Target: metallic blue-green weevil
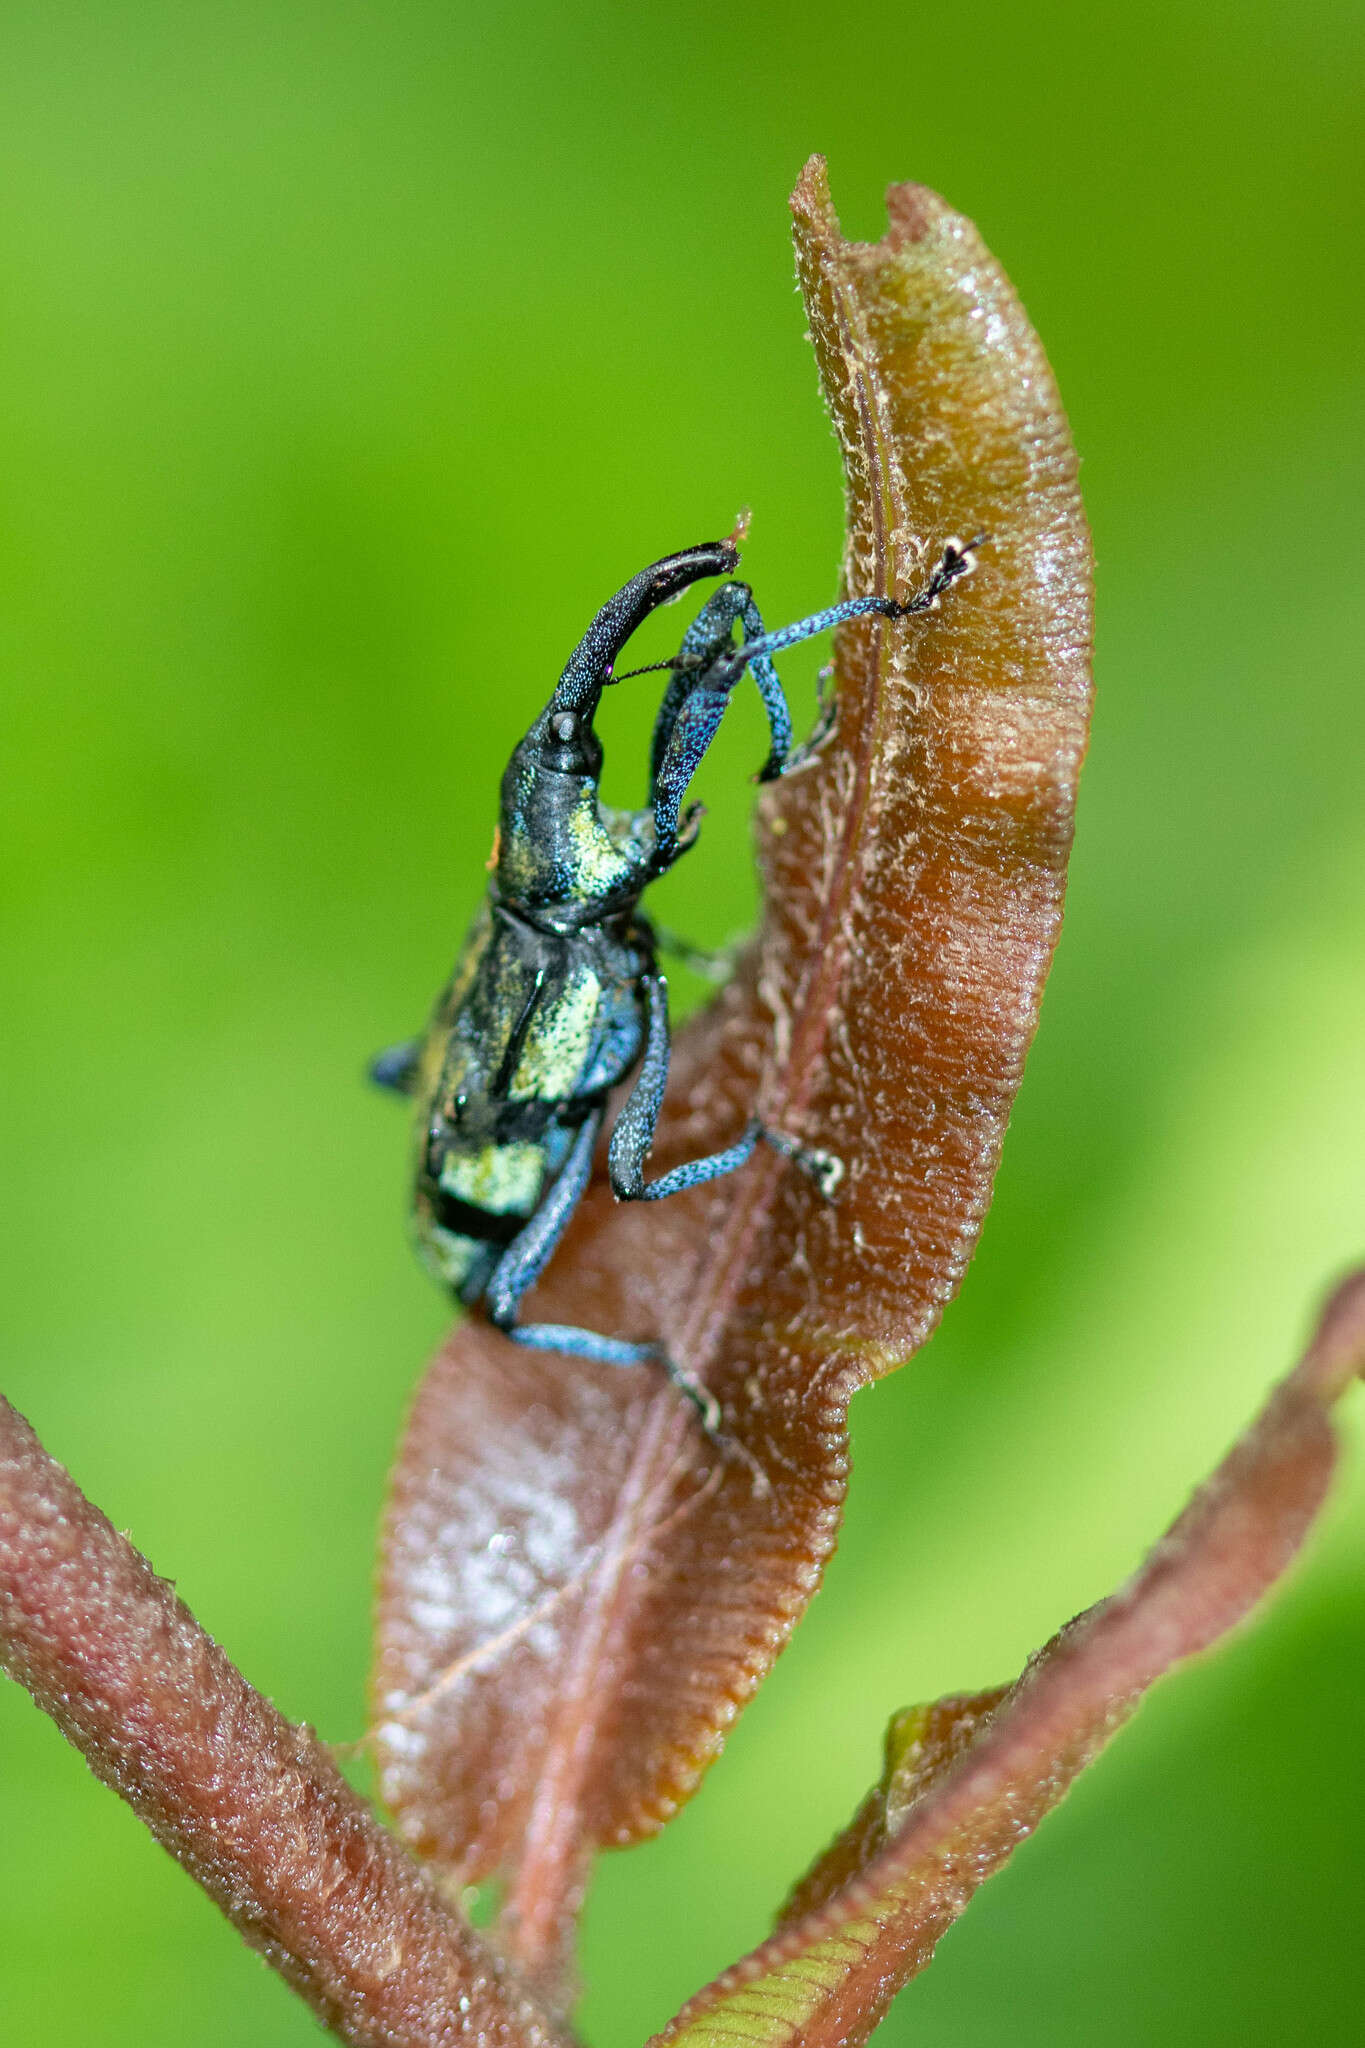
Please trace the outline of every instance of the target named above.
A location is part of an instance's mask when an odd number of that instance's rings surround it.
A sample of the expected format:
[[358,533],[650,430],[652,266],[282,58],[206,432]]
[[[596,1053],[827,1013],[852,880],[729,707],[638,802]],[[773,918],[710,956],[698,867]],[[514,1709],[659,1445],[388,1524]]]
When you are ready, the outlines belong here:
[[726,582],[706,602],[672,661],[653,736],[649,808],[637,811],[608,808],[599,797],[602,755],[593,717],[622,647],[647,614],[701,578],[729,574],[739,561],[733,541],[702,544],[662,560],[633,577],[598,613],[504,773],[490,889],[424,1038],[386,1051],[371,1066],[374,1079],[415,1099],[414,1235],[421,1258],[462,1303],[485,1302],[491,1321],[517,1343],[619,1366],[657,1360],[715,1428],[716,1403],[661,1345],[567,1326],[517,1322],[521,1301],[548,1263],[588,1182],[611,1090],[635,1073],[634,1084],[614,1123],[607,1154],[611,1187],[620,1200],[657,1200],[733,1171],[765,1140],[831,1190],[842,1164],[752,1120],[728,1148],[646,1181],[646,1166],[668,1076],[667,985],[656,964],[656,936],[638,907],[643,891],[695,842],[700,813],[681,809],[686,792],[745,670],[753,674],[768,716],[771,748],[759,779],[776,777],[794,765],[790,718],[772,655],[861,614],[897,618],[927,609],[974,564],[970,548],[950,541],[924,592],[905,602],[873,596],[850,599],[775,632],[767,632],[746,584]]

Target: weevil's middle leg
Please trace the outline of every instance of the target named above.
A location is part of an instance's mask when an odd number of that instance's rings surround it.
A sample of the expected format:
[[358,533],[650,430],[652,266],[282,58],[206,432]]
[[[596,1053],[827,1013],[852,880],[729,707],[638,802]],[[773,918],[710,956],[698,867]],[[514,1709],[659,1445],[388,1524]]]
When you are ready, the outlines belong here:
[[636,1081],[613,1129],[609,1149],[609,1175],[613,1191],[619,1200],[659,1200],[734,1172],[750,1158],[761,1135],[761,1125],[752,1119],[739,1140],[724,1150],[677,1167],[652,1182],[645,1181],[645,1171],[667,1083],[670,1050],[667,1015],[667,983],[660,974],[643,976],[647,1008],[645,1049]]
[[645,1180],[645,1170],[666,1088],[670,1050],[667,1016],[667,983],[661,975],[644,977],[647,1006],[646,1045],[637,1079],[613,1129],[609,1150],[609,1174],[614,1194],[621,1200],[659,1200],[727,1175],[745,1164],[761,1141],[805,1171],[827,1199],[832,1199],[844,1175],[844,1162],[834,1154],[807,1145],[752,1118],[739,1139],[728,1148],[676,1167],[650,1183]]
[[683,938],[675,932],[651,919],[651,924],[657,949],[681,962],[693,972],[719,987],[732,979],[745,940],[736,939],[719,948],[702,948]]
[[491,1321],[507,1336],[522,1347],[559,1352],[597,1363],[622,1367],[653,1363],[661,1366],[670,1380],[693,1403],[709,1436],[718,1437],[721,1412],[717,1400],[658,1343],[621,1341],[573,1325],[516,1323],[521,1301],[548,1264],[589,1182],[597,1140],[606,1114],[599,1107],[581,1125],[568,1156],[545,1201],[503,1253],[484,1291]]
[[774,1150],[791,1161],[812,1180],[826,1201],[833,1201],[847,1169],[842,1158],[822,1148],[810,1146],[788,1134],[766,1125],[760,1125],[760,1137]]

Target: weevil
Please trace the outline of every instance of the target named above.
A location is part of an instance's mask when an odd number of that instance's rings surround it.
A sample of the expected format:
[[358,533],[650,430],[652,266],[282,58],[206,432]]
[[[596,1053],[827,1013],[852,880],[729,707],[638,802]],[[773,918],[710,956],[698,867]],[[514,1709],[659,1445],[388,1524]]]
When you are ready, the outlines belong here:
[[734,1143],[649,1180],[645,1174],[670,1065],[667,984],[657,965],[658,938],[639,905],[644,891],[696,842],[701,810],[683,799],[742,676],[752,674],[768,717],[770,751],[757,779],[770,781],[799,764],[811,747],[793,750],[791,718],[772,656],[859,615],[902,618],[928,609],[973,566],[972,547],[951,541],[923,591],[910,600],[857,596],[769,633],[746,583],[726,581],[706,601],[672,660],[650,666],[668,672],[651,744],[649,806],[637,811],[607,807],[599,795],[603,756],[593,719],[626,641],[649,613],[703,578],[729,575],[739,564],[735,542],[701,543],[634,575],[598,612],[503,774],[490,887],[423,1038],[383,1051],[370,1068],[374,1080],[415,1099],[413,1233],[423,1263],[466,1306],[482,1300],[492,1323],[516,1343],[620,1367],[656,1360],[714,1430],[720,1417],[713,1397],[656,1341],[518,1319],[521,1304],[551,1258],[587,1186],[613,1088],[635,1077],[610,1134],[607,1161],[611,1189],[620,1201],[659,1200],[733,1172],[765,1141],[832,1193],[843,1163],[751,1118]]

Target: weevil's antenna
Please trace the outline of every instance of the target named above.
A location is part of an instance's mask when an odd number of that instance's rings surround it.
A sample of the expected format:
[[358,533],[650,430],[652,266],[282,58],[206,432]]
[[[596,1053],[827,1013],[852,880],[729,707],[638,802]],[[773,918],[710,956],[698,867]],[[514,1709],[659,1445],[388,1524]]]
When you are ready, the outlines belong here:
[[701,578],[729,574],[738,564],[738,551],[732,539],[698,545],[655,563],[632,578],[598,613],[563,670],[552,701],[552,709],[592,713],[603,685],[610,680],[611,663],[634,631],[650,612]]
[[683,653],[628,671],[613,671],[606,679],[608,686],[654,672],[669,671],[675,672],[705,666],[708,657],[700,653]]

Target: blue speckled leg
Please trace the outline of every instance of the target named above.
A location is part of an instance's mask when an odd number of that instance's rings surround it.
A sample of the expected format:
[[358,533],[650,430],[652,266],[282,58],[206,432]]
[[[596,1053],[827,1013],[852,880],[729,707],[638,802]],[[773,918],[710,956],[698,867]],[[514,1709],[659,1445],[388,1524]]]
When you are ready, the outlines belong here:
[[651,747],[651,783],[656,782],[678,715],[698,677],[731,642],[733,624],[753,601],[747,586],[729,582],[713,593],[685,634],[675,664],[660,664],[670,668],[669,678],[656,718]]
[[499,1260],[484,1292],[491,1319],[511,1340],[524,1347],[555,1352],[618,1368],[656,1363],[696,1407],[706,1430],[714,1435],[720,1423],[719,1404],[656,1343],[620,1341],[576,1326],[539,1323],[520,1325],[515,1320],[520,1303],[545,1268],[588,1184],[597,1140],[605,1115],[599,1109],[581,1125],[567,1158],[544,1203]]
[[[987,537],[981,535],[966,545],[950,540],[925,588],[909,600],[870,595],[847,600],[768,633],[746,584],[726,584],[709,599],[685,637],[660,706],[652,743],[651,792],[658,848],[670,858],[677,841],[682,799],[719,726],[729,697],[746,669],[752,671],[768,716],[771,737],[769,756],[758,779],[773,780],[807,756],[809,746],[793,753],[790,713],[771,656],[855,618],[876,615],[896,620],[935,608],[944,590],[974,567],[973,550]],[[747,636],[739,647],[733,646],[730,635],[737,620]],[[830,712],[824,710],[813,746],[830,722]]]
[[807,1145],[752,1118],[738,1142],[724,1150],[678,1167],[647,1184],[644,1173],[666,1087],[669,1059],[666,981],[658,975],[644,978],[648,1009],[646,1044],[638,1078],[614,1126],[609,1149],[609,1173],[613,1191],[620,1200],[657,1200],[725,1176],[745,1164],[761,1141],[798,1166],[831,1201],[844,1175],[844,1165],[834,1154]]
[[707,669],[692,679],[688,694],[676,714],[651,792],[657,855],[665,865],[672,860],[680,834],[682,801],[720,725],[734,687],[743,675],[744,665],[731,654],[718,657]]
[[[746,642],[735,651],[735,658],[751,665],[767,705],[769,699],[762,677],[765,667],[780,698],[781,690],[771,666],[772,655],[857,617],[877,615],[890,619],[899,619],[935,609],[944,590],[975,567],[974,550],[988,537],[981,534],[965,545],[951,540],[924,589],[905,602],[875,595],[846,600],[775,631],[764,631],[760,620],[755,630],[745,618]],[[803,748],[795,758],[789,753],[790,726],[787,722],[788,746],[777,747],[777,726],[774,722],[774,748],[760,779],[772,779],[798,763],[808,750]],[[831,721],[831,713],[821,711],[825,730]]]
[[656,719],[651,757],[651,787],[658,845],[670,852],[677,838],[682,799],[721,722],[729,698],[747,668],[751,669],[768,717],[771,736],[769,758],[759,776],[764,780],[779,772],[791,746],[791,719],[781,684],[771,661],[761,648],[751,657],[739,653],[730,640],[734,624],[741,623],[748,644],[762,638],[763,620],[746,584],[729,584],[714,594],[686,634]]
[[739,1140],[725,1150],[679,1166],[653,1182],[645,1183],[644,1172],[666,1086],[669,1060],[666,982],[662,976],[653,975],[643,978],[648,1008],[646,1045],[638,1077],[613,1129],[609,1152],[609,1173],[614,1193],[622,1200],[658,1200],[733,1172],[750,1158],[763,1132],[757,1119],[752,1120]]
[[521,1343],[535,1343],[528,1329],[513,1330],[517,1308],[552,1256],[588,1184],[596,1144],[605,1115],[600,1107],[588,1116],[578,1130],[563,1165],[549,1191],[525,1227],[503,1251],[484,1290],[491,1321]]
[[[679,833],[682,800],[718,730],[731,695],[747,669],[753,674],[768,716],[771,738],[768,758],[759,773],[760,782],[775,779],[806,756],[804,749],[793,755],[791,716],[771,654],[825,631],[847,619],[873,613],[898,617],[907,608],[882,598],[852,599],[769,634],[746,586],[732,584],[716,594],[688,632],[655,726],[651,796],[656,828],[656,844],[664,855],[671,855]],[[738,648],[730,643],[730,631],[737,618],[748,636]]]

